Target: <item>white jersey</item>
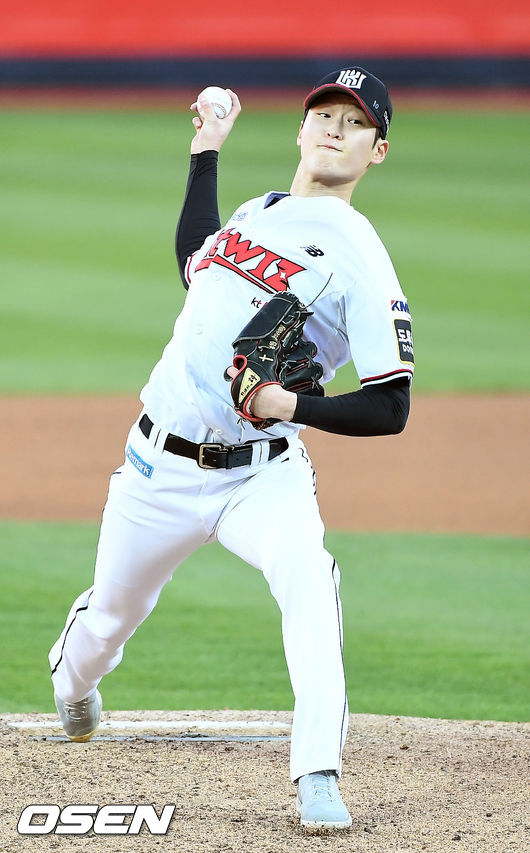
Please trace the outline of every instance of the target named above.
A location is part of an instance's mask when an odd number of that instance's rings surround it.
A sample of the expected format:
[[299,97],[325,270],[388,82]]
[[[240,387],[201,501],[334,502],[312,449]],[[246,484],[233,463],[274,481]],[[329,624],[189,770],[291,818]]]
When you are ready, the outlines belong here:
[[352,359],[362,386],[381,382],[400,376],[413,377],[414,363],[409,309],[386,249],[368,220],[343,200],[330,196],[305,198],[286,195],[267,207],[268,201],[283,194],[269,193],[241,205],[222,229],[207,238],[202,247],[187,261],[186,273],[189,289],[183,309],[176,321],[173,336],[140,396],[149,417],[168,431],[195,442],[215,441],[227,444],[297,433],[301,426],[281,421],[266,431],[257,431],[248,422],[240,421],[234,411],[229,384],[222,376],[233,357],[232,341],[251,318],[274,294],[290,289],[313,313],[305,323],[304,337],[316,344],[324,372],[322,382],[330,381],[338,368]]
[[[298,425],[282,422],[262,432],[236,416],[223,370],[233,361],[232,340],[267,300],[288,288],[314,311],[305,324],[306,336],[317,344],[326,380],[331,379],[337,367],[353,358],[362,384],[383,382],[394,376],[413,375],[409,312],[388,256],[368,221],[344,202],[331,197],[305,199],[287,196],[267,207],[267,196],[242,205],[222,230],[209,237],[188,264],[189,291],[172,338],[141,395],[146,411],[156,427],[144,431],[138,419],[128,434],[125,463],[112,475],[98,543],[94,585],[74,601],[64,628],[49,655],[57,704],[70,731],[86,741],[97,725],[96,717],[86,720],[81,702],[94,693],[103,676],[119,665],[125,642],[154,608],[161,591],[184,560],[201,546],[214,541],[261,571],[281,611],[285,656],[295,696],[290,753],[291,781],[325,769],[340,772],[348,725],[348,700],[344,673],[340,573],[334,558],[326,549],[311,460],[297,435]],[[216,469],[167,450],[164,430],[196,442],[231,444],[255,439],[247,465]],[[287,447],[270,459],[270,435],[289,435]],[[293,506],[296,510],[296,532],[293,528]]]

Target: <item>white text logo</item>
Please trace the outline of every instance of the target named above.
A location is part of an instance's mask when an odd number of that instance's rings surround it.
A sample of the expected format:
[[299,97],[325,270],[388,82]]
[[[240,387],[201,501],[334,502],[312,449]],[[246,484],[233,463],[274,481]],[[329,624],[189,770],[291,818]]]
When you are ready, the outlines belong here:
[[[33,804],[25,807],[20,816],[17,827],[19,834],[28,835],[70,834],[77,835],[85,835],[92,830],[97,835],[125,834],[138,835],[143,825],[151,834],[163,835],[167,833],[175,808],[174,804],[165,805],[159,817],[153,805],[136,805],[118,804],[101,806],[90,804],[68,804],[61,810],[57,804]],[[125,821],[130,816],[130,823]]]
[[351,88],[359,89],[367,76],[360,71],[353,69],[349,69],[341,71],[341,72],[336,82]]

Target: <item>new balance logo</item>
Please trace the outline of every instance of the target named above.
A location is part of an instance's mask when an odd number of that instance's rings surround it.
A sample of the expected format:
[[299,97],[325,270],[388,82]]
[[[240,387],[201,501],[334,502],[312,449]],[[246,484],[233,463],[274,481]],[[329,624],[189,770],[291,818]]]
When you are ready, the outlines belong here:
[[353,69],[349,69],[341,71],[336,82],[353,89],[360,89],[364,80],[365,80],[367,76],[360,71]]
[[323,256],[324,252],[320,249],[313,245],[308,245],[310,246],[304,246],[300,248],[303,248],[311,257]]

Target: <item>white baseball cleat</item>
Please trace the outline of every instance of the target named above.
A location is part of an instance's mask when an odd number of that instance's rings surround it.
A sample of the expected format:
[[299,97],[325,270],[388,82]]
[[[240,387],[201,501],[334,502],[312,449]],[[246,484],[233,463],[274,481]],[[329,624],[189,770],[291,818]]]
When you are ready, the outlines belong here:
[[302,776],[298,781],[297,810],[300,816],[301,826],[309,830],[323,830],[346,829],[352,825],[352,818],[343,802],[338,789],[336,772],[332,771],[319,771]]
[[96,688],[88,697],[73,703],[61,699],[58,695],[54,694],[55,702],[60,719],[66,734],[71,741],[78,742],[87,742],[94,734],[99,724],[102,707],[102,697]]

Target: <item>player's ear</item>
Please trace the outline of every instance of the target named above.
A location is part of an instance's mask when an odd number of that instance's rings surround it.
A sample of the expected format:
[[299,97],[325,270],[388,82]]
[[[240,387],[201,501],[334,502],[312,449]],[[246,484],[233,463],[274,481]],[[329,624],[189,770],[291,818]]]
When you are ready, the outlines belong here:
[[371,164],[379,164],[383,162],[387,154],[389,146],[388,140],[384,139],[379,139],[375,145],[371,160]]
[[300,148],[301,142],[301,138],[304,121],[302,120],[300,124],[300,126],[296,142],[297,142],[297,146],[299,146]]

